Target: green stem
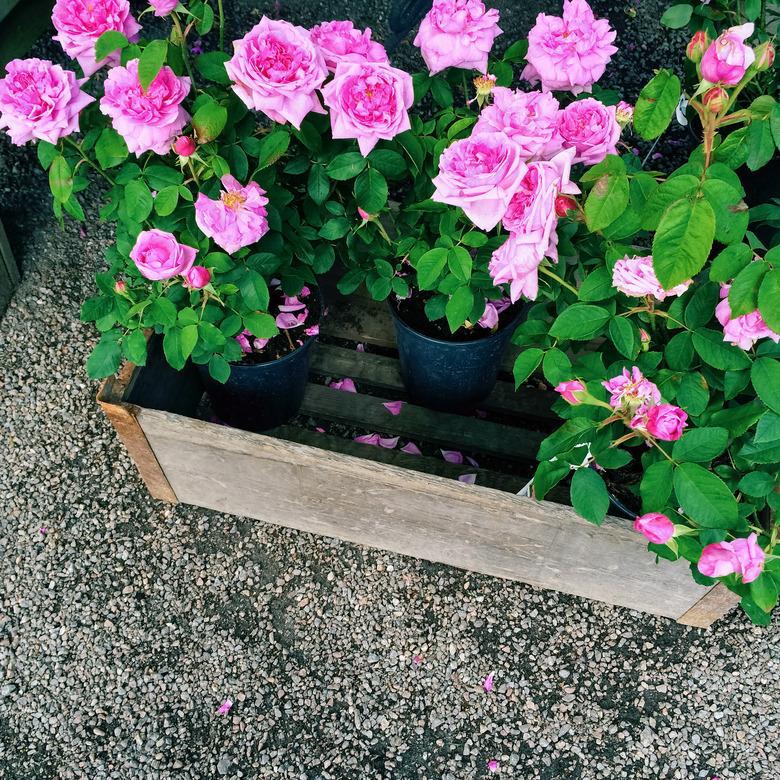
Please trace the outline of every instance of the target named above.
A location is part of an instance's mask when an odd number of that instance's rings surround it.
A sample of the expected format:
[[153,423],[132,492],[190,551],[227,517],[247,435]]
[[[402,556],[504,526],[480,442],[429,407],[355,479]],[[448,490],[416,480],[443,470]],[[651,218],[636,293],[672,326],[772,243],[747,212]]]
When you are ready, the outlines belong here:
[[90,160],[84,152],[79,144],[78,144],[69,137],[64,137],[64,141],[68,143],[78,151],[83,161],[85,162],[104,178],[113,186],[115,185],[115,181],[103,171],[103,169]]
[[223,0],[217,0],[218,7],[219,25],[219,49],[224,51],[224,19]]
[[173,24],[178,36],[183,60],[193,89],[196,89],[196,83],[189,59],[189,54],[187,50],[186,39],[178,15],[172,11],[171,16]]
[[539,265],[539,271],[549,277],[553,279],[559,283],[564,287],[570,291],[576,296],[579,297],[578,290],[546,267]]

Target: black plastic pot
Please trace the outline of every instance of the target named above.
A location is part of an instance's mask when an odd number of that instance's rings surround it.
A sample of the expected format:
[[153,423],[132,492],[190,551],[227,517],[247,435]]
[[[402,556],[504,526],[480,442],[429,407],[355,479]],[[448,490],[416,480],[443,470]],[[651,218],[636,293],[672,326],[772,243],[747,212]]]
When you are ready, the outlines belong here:
[[439,340],[419,333],[402,320],[394,306],[390,305],[394,322],[402,379],[413,403],[444,411],[463,412],[472,411],[477,404],[489,395],[495,384],[502,357],[516,327],[526,316],[527,307],[523,306],[513,321],[489,336],[481,339],[459,342]]
[[302,402],[308,378],[310,352],[316,338],[308,338],[301,347],[279,359],[270,362],[257,364],[231,364],[231,375],[224,386],[210,377],[207,366],[197,366],[216,417],[229,425],[254,432],[261,432],[283,424],[298,412]]

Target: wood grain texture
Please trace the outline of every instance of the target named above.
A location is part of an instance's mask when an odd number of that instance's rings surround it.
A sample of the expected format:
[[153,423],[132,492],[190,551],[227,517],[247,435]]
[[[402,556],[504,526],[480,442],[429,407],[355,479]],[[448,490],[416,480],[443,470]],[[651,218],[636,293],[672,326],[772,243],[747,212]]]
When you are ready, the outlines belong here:
[[656,565],[642,538],[631,530],[628,522],[609,517],[601,529],[580,518],[570,509],[440,477],[267,436],[248,433],[160,411],[140,409],[137,418],[179,501],[408,555],[490,575],[507,578],[676,619],[687,614],[708,591],[691,580],[687,567],[681,563]]
[[704,594],[700,600],[684,613],[677,618],[678,623],[701,628],[707,628],[734,608],[741,599],[720,582]]
[[10,246],[4,229],[1,221],[0,223],[0,314],[5,310],[20,280],[20,276],[17,264],[11,252]]

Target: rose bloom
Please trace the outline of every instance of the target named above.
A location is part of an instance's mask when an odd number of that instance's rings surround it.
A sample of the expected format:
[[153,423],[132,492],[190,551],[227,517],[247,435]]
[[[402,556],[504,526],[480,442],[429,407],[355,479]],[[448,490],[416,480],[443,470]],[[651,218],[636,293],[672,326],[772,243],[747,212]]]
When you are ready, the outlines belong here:
[[487,9],[481,0],[434,0],[432,8],[422,21],[413,44],[420,48],[422,56],[432,76],[450,66],[487,73],[488,56],[496,36],[503,32],[498,25],[499,13],[497,9]]
[[546,159],[561,149],[562,143],[558,130],[559,103],[552,94],[538,91],[532,92],[515,91],[502,87],[495,87],[493,91],[493,103],[483,109],[473,131],[475,133],[490,131],[503,132],[520,147],[521,153],[526,160],[537,159]]
[[674,525],[670,519],[665,515],[661,513],[649,513],[636,517],[634,523],[634,530],[642,534],[651,542],[657,544],[664,544],[672,538],[675,532]]
[[579,405],[583,402],[573,394],[578,393],[587,392],[587,389],[583,382],[579,380],[573,380],[560,383],[553,389],[560,394],[565,401],[572,405]]
[[178,275],[185,275],[192,267],[197,253],[196,249],[178,242],[173,234],[157,229],[140,232],[130,253],[130,257],[134,262],[142,276],[151,280],[159,280],[168,279]]
[[608,154],[616,154],[616,145],[622,131],[616,119],[616,110],[614,106],[606,106],[594,98],[587,98],[572,103],[563,110],[560,115],[558,128],[565,147],[573,147],[577,151],[573,161],[593,165],[603,161]]
[[200,289],[208,285],[211,279],[211,272],[206,268],[202,266],[192,266],[183,274],[185,279],[185,286],[195,289]]
[[35,138],[56,144],[60,138],[79,131],[79,113],[85,106],[94,101],[93,97],[80,90],[80,83],[72,73],[46,60],[32,58],[27,60],[16,59],[8,63],[6,76],[0,80],[0,129],[6,129],[14,145],[22,145]]
[[682,295],[692,283],[691,279],[667,291],[663,289],[657,279],[653,266],[652,256],[626,256],[617,261],[613,269],[612,282],[614,287],[626,295],[639,297],[650,296],[661,302],[667,297]]
[[528,33],[529,48],[526,57],[528,64],[521,77],[535,84],[540,81],[544,90],[567,90],[573,93],[590,92],[593,84],[601,78],[610,59],[617,50],[612,44],[617,34],[605,19],[596,20],[590,7],[585,0],[564,0],[562,18],[541,13],[537,17],[534,27]]
[[338,65],[333,78],[322,90],[324,101],[330,110],[330,116],[333,139],[356,138],[361,152],[366,157],[380,139],[388,140],[411,128],[408,111],[414,100],[412,77],[408,73],[385,64],[364,62],[360,63],[342,62]]
[[474,133],[468,138],[455,141],[440,156],[439,173],[432,181],[436,189],[431,197],[435,201],[461,207],[468,217],[482,230],[491,230],[501,221],[513,196],[519,187],[527,168],[520,155],[519,149],[504,133],[492,132],[488,133]]
[[625,367],[621,374],[601,383],[610,394],[610,405],[617,410],[626,410],[632,413],[642,414],[649,406],[661,403],[661,395],[656,385],[651,381],[646,379],[638,367],[634,366],[630,372]]
[[177,77],[169,66],[163,66],[146,91],[142,89],[138,75],[139,59],[129,61],[125,67],[117,66],[110,70],[105,82],[105,93],[100,102],[100,111],[111,118],[113,127],[124,139],[130,151],[138,155],[151,150],[161,155],[170,151],[173,142],[190,118],[189,114],[180,106],[190,90],[190,80],[186,77]]
[[311,38],[319,49],[323,56],[325,64],[330,71],[334,71],[340,62],[369,62],[389,64],[388,56],[382,44],[371,39],[371,29],[367,28],[362,32],[355,28],[351,21],[331,21],[322,23],[312,28],[310,32]]
[[201,191],[195,203],[196,223],[202,232],[230,254],[259,240],[269,230],[266,206],[268,202],[265,192],[256,182],[249,182],[245,188],[231,175],[225,175],[220,179],[224,189],[221,193],[219,200],[212,200]]
[[758,310],[733,318],[728,300],[730,285],[722,284],[720,292],[721,302],[716,306],[715,313],[716,317],[724,329],[724,341],[739,347],[744,350],[750,350],[757,341],[763,338],[769,338],[776,343],[780,342],[780,335],[767,326],[761,314]]
[[731,574],[741,575],[743,583],[749,583],[758,578],[763,570],[766,557],[764,551],[757,542],[757,537],[756,533],[751,533],[748,538],[738,538],[731,542],[724,542],[712,543],[705,546],[697,566],[700,573],[706,576],[715,578],[727,576]]
[[176,7],[179,1],[180,0],[149,0],[149,4],[154,10],[154,15],[160,17],[170,14]]
[[753,34],[754,28],[753,23],[747,23],[726,30],[710,44],[704,54],[700,64],[701,75],[706,80],[713,83],[722,83],[728,85],[736,85],[743,77],[747,69],[755,60],[755,55],[752,48],[744,44],[745,40]]
[[118,64],[120,60],[119,52],[114,52],[99,63],[95,61],[95,45],[102,34],[111,30],[121,32],[131,42],[136,42],[141,27],[131,14],[128,0],[56,0],[52,14],[52,21],[57,33],[52,39],[59,41],[68,56],[77,60],[83,69],[85,76],[89,77],[105,64]]
[[663,441],[675,441],[681,438],[683,430],[687,425],[687,413],[680,408],[671,404],[658,404],[647,408],[643,413],[639,413],[630,423],[631,429],[644,429],[652,436]]
[[261,111],[273,120],[282,123],[289,122],[298,129],[308,112],[325,113],[316,94],[328,75],[323,55],[313,41],[309,32],[288,22],[271,20],[264,16],[258,24],[240,40],[234,41],[234,57],[224,64],[234,91],[248,107]]
[[[544,251],[539,242],[538,237],[534,234],[513,233],[493,254],[487,270],[495,285],[510,284],[509,297],[513,304],[522,296],[534,301],[538,295],[538,268],[544,258]],[[553,232],[552,237],[557,241],[557,235]]]

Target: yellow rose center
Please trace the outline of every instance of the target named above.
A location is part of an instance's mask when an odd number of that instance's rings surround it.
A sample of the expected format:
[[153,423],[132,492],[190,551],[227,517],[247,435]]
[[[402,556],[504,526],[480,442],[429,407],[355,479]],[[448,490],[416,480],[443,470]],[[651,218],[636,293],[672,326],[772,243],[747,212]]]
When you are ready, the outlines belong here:
[[223,192],[221,195],[221,200],[228,208],[236,210],[245,203],[246,199],[245,195],[239,192]]

